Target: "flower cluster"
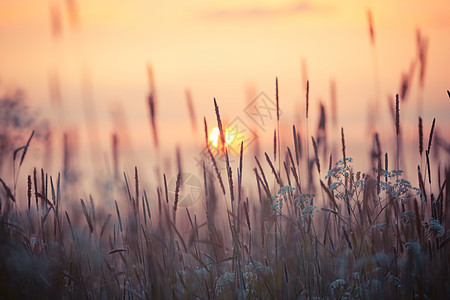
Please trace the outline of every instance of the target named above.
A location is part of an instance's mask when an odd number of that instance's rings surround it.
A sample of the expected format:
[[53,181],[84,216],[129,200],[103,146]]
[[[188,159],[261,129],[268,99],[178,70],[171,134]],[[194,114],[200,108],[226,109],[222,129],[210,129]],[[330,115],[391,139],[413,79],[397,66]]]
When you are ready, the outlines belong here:
[[325,178],[326,179],[330,178],[330,177],[335,179],[338,180],[342,177],[345,177],[346,175],[350,175],[351,172],[350,165],[346,163],[352,163],[353,159],[349,157],[344,160],[339,160],[335,165],[335,167],[329,170]]
[[306,205],[310,204],[315,196],[315,194],[311,193],[303,193],[305,194],[301,194],[295,198],[296,205],[303,208]]
[[360,194],[364,189],[365,185],[365,176],[360,174],[361,172],[354,173],[351,167],[351,163],[353,162],[353,158],[346,158],[344,164],[344,160],[340,160],[336,163],[334,168],[330,169],[325,177],[325,179],[329,181],[328,189],[330,190],[337,199],[347,200],[355,197],[358,198]]
[[273,272],[271,268],[262,264],[261,262],[255,261],[254,263],[250,263],[244,267],[246,273],[247,272],[252,272],[256,274],[260,277],[264,278],[268,278],[272,276],[273,276]]
[[273,196],[272,197],[272,208],[273,214],[279,213],[282,211],[283,205],[283,201],[285,198],[287,193],[293,193],[295,190],[295,188],[288,185],[282,187],[278,190],[277,195]]
[[[255,261],[254,263],[250,263],[244,267],[243,276],[246,288],[244,292],[245,292],[245,299],[253,299],[257,298],[257,291],[266,286],[266,282],[273,276],[273,272],[271,268],[262,264],[262,263]],[[220,276],[216,279],[215,286],[215,295],[220,299],[226,299],[233,298],[233,294],[235,291],[235,273],[226,272]]]
[[334,281],[330,284],[330,287],[333,295],[337,297],[341,297],[344,296],[345,292],[345,289],[346,281],[342,279],[338,279]]
[[[419,196],[421,200],[423,200],[423,196],[422,192],[419,188],[413,187],[409,181],[405,179],[399,177],[403,174],[403,170],[393,170],[389,171],[383,169],[379,170],[383,178],[384,176],[386,180],[380,180],[380,190],[383,191],[387,195],[402,201],[403,203],[414,194]],[[398,178],[396,179],[393,182],[393,178]],[[379,171],[376,168],[375,171]]]
[[294,199],[296,204],[298,208],[300,208],[302,212],[302,216],[305,218],[313,218],[315,212],[319,212],[316,206],[312,205],[312,200],[314,199],[315,195],[316,194],[308,193],[303,193],[305,194],[301,194]]
[[381,176],[387,178],[392,178],[400,176],[404,173],[403,172],[402,170],[393,170],[389,171],[382,169],[379,171],[381,172]]
[[432,218],[431,217],[430,222],[424,224],[430,234],[436,237],[442,237],[445,233],[445,231],[441,224],[438,222],[440,221]]
[[215,288],[215,292],[216,296],[225,296],[232,295],[234,287],[235,274],[230,272],[227,272],[222,275],[216,280]]
[[316,206],[312,205],[309,205],[302,209],[302,216],[305,218],[313,218],[315,213],[319,211]]

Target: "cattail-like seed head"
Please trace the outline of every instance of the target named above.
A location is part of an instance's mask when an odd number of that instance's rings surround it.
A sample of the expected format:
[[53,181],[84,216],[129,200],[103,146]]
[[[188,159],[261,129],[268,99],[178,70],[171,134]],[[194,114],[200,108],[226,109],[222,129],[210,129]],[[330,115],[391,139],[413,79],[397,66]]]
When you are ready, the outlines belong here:
[[233,204],[234,200],[234,186],[233,182],[232,171],[229,161],[228,150],[225,155],[226,155],[226,164],[228,177],[230,193],[231,201]]
[[241,198],[241,193],[242,187],[241,189],[242,180],[242,176],[243,158],[243,141],[241,141],[240,154],[239,165],[238,176],[238,200],[240,204]]
[[31,206],[31,188],[32,184],[31,179],[31,175],[28,175],[27,184],[27,190],[28,206],[28,210],[30,210]]
[[[297,139],[298,153],[298,157],[300,161],[302,157],[302,150],[303,150],[302,146],[302,142],[300,133],[298,130],[297,135]],[[297,160],[297,164],[299,163]]]
[[113,133],[112,138],[112,147],[113,163],[115,176],[118,176],[118,151],[119,141],[119,137],[117,133]]
[[279,101],[278,86],[278,79],[276,76],[276,101],[277,117],[278,122],[279,120]]
[[175,211],[176,213],[177,209],[179,198],[179,193],[181,185],[181,174],[182,173],[178,172],[177,176],[175,192],[175,197],[173,209],[174,211],[174,217],[175,215]]
[[326,131],[326,116],[325,107],[321,102],[320,104],[320,116],[318,126],[318,131],[321,132],[325,133]]
[[[388,162],[388,153],[385,153],[385,169],[386,171],[390,170],[387,168],[389,167]],[[387,175],[385,175],[385,176],[385,180],[387,183],[388,179]]]
[[427,151],[430,152],[430,150],[432,142],[433,132],[434,134],[435,123],[436,119],[434,117],[433,121],[429,137],[429,139]]
[[374,46],[375,44],[375,37],[374,30],[373,19],[371,10],[369,10],[368,9],[367,14],[369,29],[369,33],[371,45]]
[[[428,174],[429,184],[431,184],[431,169],[430,165],[429,152],[428,150],[425,151],[426,157],[427,166]],[[433,194],[430,195],[433,196]]]
[[[294,145],[296,160],[297,166],[299,163],[299,156],[297,134],[295,125],[293,125],[293,135]],[[293,165],[293,162],[292,163]]]
[[218,124],[218,127],[220,135],[220,140],[221,144],[220,147],[221,151],[220,153],[224,154],[225,152],[225,137],[222,124],[220,115],[219,108],[217,104],[215,97],[214,99],[214,103],[217,120]]
[[[418,58],[419,62],[419,84],[422,89],[424,85],[425,73],[425,72],[427,61],[428,39],[422,35],[419,29],[418,29],[416,33],[417,41]],[[449,96],[450,98],[450,93]]]
[[423,153],[423,126],[422,119],[423,118],[419,117],[418,127],[419,133],[419,151],[421,157]]
[[381,185],[381,177],[382,169],[381,160],[381,156],[378,156],[377,176],[377,195],[381,194],[380,193]]
[[308,120],[309,108],[309,80],[307,80],[306,89],[306,117]]
[[[123,231],[122,222],[119,209],[116,199],[115,202],[116,211],[119,223],[120,230],[121,232]],[[66,214],[67,216],[67,211]]]
[[214,169],[217,177],[219,181],[223,194],[225,195],[225,190],[223,182],[215,159],[214,156],[209,148],[207,150],[212,162],[213,162]]
[[249,231],[251,231],[251,225],[249,215],[248,208],[248,197],[246,202],[245,200],[244,203],[244,210],[246,218],[247,224]]
[[317,144],[314,138],[315,137],[312,137],[312,141],[315,155],[315,159],[317,168],[320,175],[320,163],[319,159],[318,152]]
[[396,119],[395,117],[396,125],[396,135],[399,136],[400,132],[400,120],[399,103],[399,96],[400,95],[396,94],[396,100],[395,113]]
[[278,184],[281,186],[281,182],[277,173],[267,153],[265,151],[265,156],[268,163],[273,173]]
[[208,134],[208,130],[206,118],[204,116],[204,123],[205,139],[205,144],[208,149],[209,147]]
[[152,131],[153,136],[153,140],[155,147],[158,147],[158,140],[156,124],[156,112],[155,101],[153,92],[150,92],[149,96],[148,97],[148,102],[150,118]]
[[381,157],[381,147],[379,139],[379,136],[377,132],[376,131],[374,135],[376,150],[376,155],[377,157]]
[[168,203],[169,202],[168,197],[168,189],[167,185],[166,174],[163,174],[164,183],[165,193],[166,203]]
[[137,212],[139,212],[139,182],[138,169],[136,165],[135,168],[135,200]]
[[[264,172],[260,163],[256,156],[254,157],[256,161],[256,162],[261,173],[261,174],[263,181],[263,185],[268,188],[269,186],[266,179]],[[270,196],[270,193],[269,194]]]

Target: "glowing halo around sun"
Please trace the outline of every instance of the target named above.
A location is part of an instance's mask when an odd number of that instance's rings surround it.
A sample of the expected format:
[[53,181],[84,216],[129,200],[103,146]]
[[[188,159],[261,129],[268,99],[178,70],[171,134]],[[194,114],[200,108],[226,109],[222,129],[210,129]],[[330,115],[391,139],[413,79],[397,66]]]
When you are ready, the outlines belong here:
[[234,139],[234,134],[228,128],[224,128],[225,142],[225,148],[224,146],[222,150],[220,136],[220,131],[218,127],[214,127],[210,132],[209,136],[209,140],[210,144],[216,151],[216,153],[221,153],[219,154],[224,155],[226,151],[228,146],[232,144]]

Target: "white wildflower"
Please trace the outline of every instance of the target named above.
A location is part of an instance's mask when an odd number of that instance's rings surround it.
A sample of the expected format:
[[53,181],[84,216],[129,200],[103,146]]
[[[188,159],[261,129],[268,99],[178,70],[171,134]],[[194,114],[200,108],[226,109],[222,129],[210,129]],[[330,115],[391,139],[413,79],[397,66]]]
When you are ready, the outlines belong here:
[[251,263],[245,266],[245,272],[251,272],[255,273],[259,276],[262,276],[266,278],[273,275],[273,272],[270,267],[266,266],[259,262],[255,261],[254,263]]
[[288,192],[294,192],[295,190],[295,188],[288,185],[287,185],[283,187],[282,187],[279,189],[277,194],[280,195],[280,194],[283,195],[287,193]]
[[[409,181],[403,178],[398,178],[394,181],[379,181],[380,186],[380,190],[384,192],[385,195],[395,198],[405,203],[407,199],[412,197],[414,193],[419,196],[423,200],[423,196],[421,190],[415,187],[413,187]],[[387,173],[389,179],[396,177],[402,174],[402,170],[395,170]],[[381,198],[381,193],[380,196]]]
[[313,218],[315,212],[319,212],[319,211],[316,206],[312,205],[309,205],[302,209],[302,214],[304,218]]
[[445,233],[445,231],[441,224],[438,222],[440,221],[432,218],[431,217],[430,221],[426,226],[431,234],[437,237],[440,237],[444,235]]
[[283,201],[282,197],[276,196],[272,196],[272,213],[275,214],[280,213],[282,211],[283,205]]
[[287,185],[283,187],[282,187],[278,190],[277,195],[273,196],[272,197],[272,213],[275,214],[279,213],[282,211],[283,205],[283,201],[285,198],[286,197],[286,193],[293,193],[295,190],[296,189],[288,185]]
[[309,205],[315,196],[315,194],[309,193],[303,193],[305,194],[301,194],[295,198],[295,202],[298,207],[302,207],[302,208],[306,206],[307,205]]
[[334,296],[341,297],[344,295],[345,291],[345,289],[346,281],[342,279],[337,279],[330,284],[330,287]]
[[332,191],[336,190],[338,187],[344,185],[341,182],[337,181],[338,182],[334,182],[329,185],[329,190]]
[[216,280],[215,291],[216,296],[223,296],[232,295],[233,293],[234,286],[235,274],[233,273],[227,272],[222,275]]

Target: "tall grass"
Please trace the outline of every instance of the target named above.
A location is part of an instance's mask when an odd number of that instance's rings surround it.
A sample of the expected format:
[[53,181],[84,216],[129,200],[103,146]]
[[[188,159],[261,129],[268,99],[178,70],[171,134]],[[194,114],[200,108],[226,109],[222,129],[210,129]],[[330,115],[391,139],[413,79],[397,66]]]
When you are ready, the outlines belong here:
[[[402,157],[399,94],[390,104],[395,126],[392,131],[393,145],[382,145],[378,132],[373,132],[374,146],[370,153],[372,170],[356,170],[346,144],[343,126],[340,133],[342,154],[327,153],[325,105],[321,104],[320,119],[316,136],[309,136],[309,80],[306,80],[305,131],[292,125],[292,141],[281,141],[279,86],[276,77],[275,90],[277,113],[273,141],[273,162],[267,151],[244,152],[244,142],[240,144],[239,163],[236,168],[231,162],[225,139],[226,124],[222,122],[218,103],[214,98],[214,110],[220,134],[218,154],[214,155],[209,142],[207,121],[204,117],[205,155],[201,163],[202,194],[196,206],[182,207],[179,201],[183,183],[182,148],[176,148],[176,182],[174,190],[170,190],[164,169],[153,189],[146,189],[139,171],[145,166],[134,167],[134,178],[124,172],[123,180],[119,179],[120,133],[112,134],[113,180],[114,192],[97,199],[82,192],[77,183],[78,173],[73,158],[77,153],[76,133],[66,131],[63,136],[63,170],[55,176],[35,167],[21,182],[18,175],[30,147],[34,130],[25,145],[12,152],[13,173],[0,178],[0,299],[46,298],[53,299],[347,299],[447,299],[450,294],[450,263],[449,239],[450,170],[448,144],[437,134],[438,125],[433,118],[426,149],[423,143],[426,120],[418,116],[418,151],[420,161],[410,166]],[[149,92],[147,101],[153,144],[158,150],[157,104],[152,69],[148,66]],[[421,86],[423,81],[427,41],[419,35]],[[337,127],[335,82],[331,82],[332,125]],[[185,92],[192,129],[197,128],[190,92]],[[375,47],[373,21],[370,10],[368,14],[371,45]],[[395,157],[395,169],[389,167],[389,157]],[[219,158],[226,161],[225,171],[220,168]],[[315,154],[309,154],[310,140]],[[174,193],[174,200],[169,202],[169,193]],[[439,148],[446,149],[445,153],[437,154]],[[422,164],[425,151],[426,167]]]
[[[445,299],[449,294],[448,273],[450,269],[447,207],[450,200],[450,165],[441,165],[436,171],[430,155],[435,120],[432,122],[427,150],[427,170],[424,176],[418,163],[419,188],[413,187],[401,171],[388,169],[386,152],[385,169],[381,168],[381,153],[378,153],[378,168],[364,172],[355,170],[345,148],[344,131],[341,127],[342,158],[334,163],[331,155],[328,170],[321,170],[316,140],[312,137],[315,163],[320,177],[315,184],[322,190],[318,195],[302,192],[300,174],[299,132],[293,127],[294,158],[289,147],[284,150],[284,175],[276,170],[267,152],[264,157],[272,174],[266,174],[260,160],[255,156],[254,180],[243,180],[242,169],[253,161],[241,149],[239,166],[234,173],[226,152],[228,185],[227,190],[211,149],[203,164],[203,190],[200,211],[177,206],[181,177],[181,157],[177,149],[178,176],[174,203],[168,201],[168,188],[164,173],[164,184],[153,192],[142,189],[136,167],[133,187],[125,173],[122,191],[115,200],[113,210],[96,206],[103,199],[81,198],[77,203],[68,193],[71,180],[34,171],[23,184],[27,191],[25,199],[18,198],[8,184],[10,178],[1,179],[0,256],[0,291],[3,298],[41,296],[45,298],[131,299],[180,298],[280,298],[284,299],[299,298],[416,298]],[[22,151],[21,165],[30,141],[16,152]],[[222,127],[218,106],[214,101],[218,124]],[[151,198],[158,199],[158,209],[148,203]],[[398,122],[394,135],[399,133]],[[274,147],[280,146],[275,138]]]

